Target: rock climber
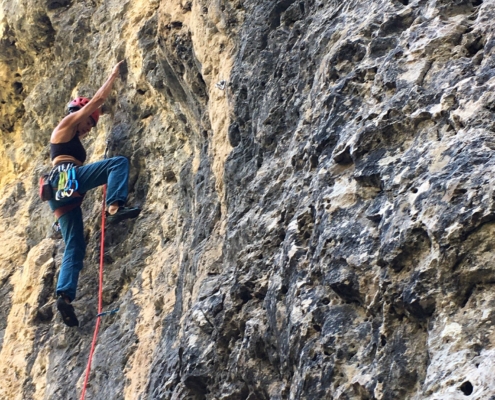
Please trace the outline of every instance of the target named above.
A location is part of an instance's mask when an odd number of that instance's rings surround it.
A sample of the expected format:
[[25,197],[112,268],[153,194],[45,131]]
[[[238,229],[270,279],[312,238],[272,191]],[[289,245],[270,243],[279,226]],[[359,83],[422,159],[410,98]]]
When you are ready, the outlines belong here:
[[78,97],[68,104],[68,113],[52,132],[50,143],[50,152],[53,168],[48,179],[56,194],[49,202],[50,207],[57,217],[59,228],[65,243],[65,249],[56,288],[57,300],[56,305],[65,324],[71,327],[78,326],[79,323],[71,303],[75,298],[79,274],[82,268],[86,247],[84,236],[81,203],[85,193],[89,190],[107,183],[106,211],[108,223],[115,223],[138,216],[141,210],[136,207],[125,207],[128,191],[129,164],[127,158],[119,156],[83,166],[86,159],[86,151],[80,140],[85,137],[98,122],[101,107],[110,93],[115,80],[119,75],[119,69],[123,61],[115,65],[109,77],[92,98]]

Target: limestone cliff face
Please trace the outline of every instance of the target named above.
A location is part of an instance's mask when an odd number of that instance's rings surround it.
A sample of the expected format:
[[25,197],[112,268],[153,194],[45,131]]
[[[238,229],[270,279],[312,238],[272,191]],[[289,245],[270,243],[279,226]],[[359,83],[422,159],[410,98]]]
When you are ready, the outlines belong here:
[[0,349],[0,399],[78,399],[96,317],[101,199],[100,189],[88,194],[83,204],[88,251],[75,305],[82,327],[67,329],[54,310],[54,290],[64,243],[49,233],[53,217],[36,195],[39,174],[49,169],[48,139],[70,99],[77,95],[91,96],[118,60],[127,59],[127,68],[104,109],[98,128],[85,142],[91,162],[102,158],[107,141],[112,155],[125,155],[131,162],[130,202],[145,209],[139,219],[106,229],[104,308],[121,310],[104,318],[94,359],[87,399],[488,399],[495,394],[494,372],[495,280],[494,124],[495,110],[495,0],[379,0],[375,1],[269,0],[91,0],[0,0]]

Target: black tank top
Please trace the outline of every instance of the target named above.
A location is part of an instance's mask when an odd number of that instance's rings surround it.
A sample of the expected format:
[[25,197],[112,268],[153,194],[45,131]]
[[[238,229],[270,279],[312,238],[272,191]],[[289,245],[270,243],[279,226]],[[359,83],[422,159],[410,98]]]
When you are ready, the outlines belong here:
[[69,142],[61,143],[50,143],[50,156],[52,161],[56,157],[62,155],[66,155],[71,156],[82,163],[86,160],[86,152],[77,134]]

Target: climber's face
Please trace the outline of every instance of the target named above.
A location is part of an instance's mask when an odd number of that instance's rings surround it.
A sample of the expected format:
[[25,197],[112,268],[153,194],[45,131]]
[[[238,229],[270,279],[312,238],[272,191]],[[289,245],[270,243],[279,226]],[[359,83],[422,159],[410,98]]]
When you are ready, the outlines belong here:
[[80,138],[82,138],[86,136],[95,125],[93,119],[90,117],[88,117],[86,121],[82,122],[78,125],[77,131]]

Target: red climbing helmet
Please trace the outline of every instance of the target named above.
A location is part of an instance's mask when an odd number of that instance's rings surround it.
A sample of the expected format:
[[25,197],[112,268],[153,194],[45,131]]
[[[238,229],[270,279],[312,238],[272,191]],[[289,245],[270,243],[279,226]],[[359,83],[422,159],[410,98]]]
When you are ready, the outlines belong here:
[[[88,102],[89,104],[89,99],[84,97],[79,97],[75,99],[71,101],[70,101],[67,107],[68,109],[68,113],[76,112],[86,105]],[[100,109],[97,109],[90,115],[96,125],[98,121],[100,113]]]

